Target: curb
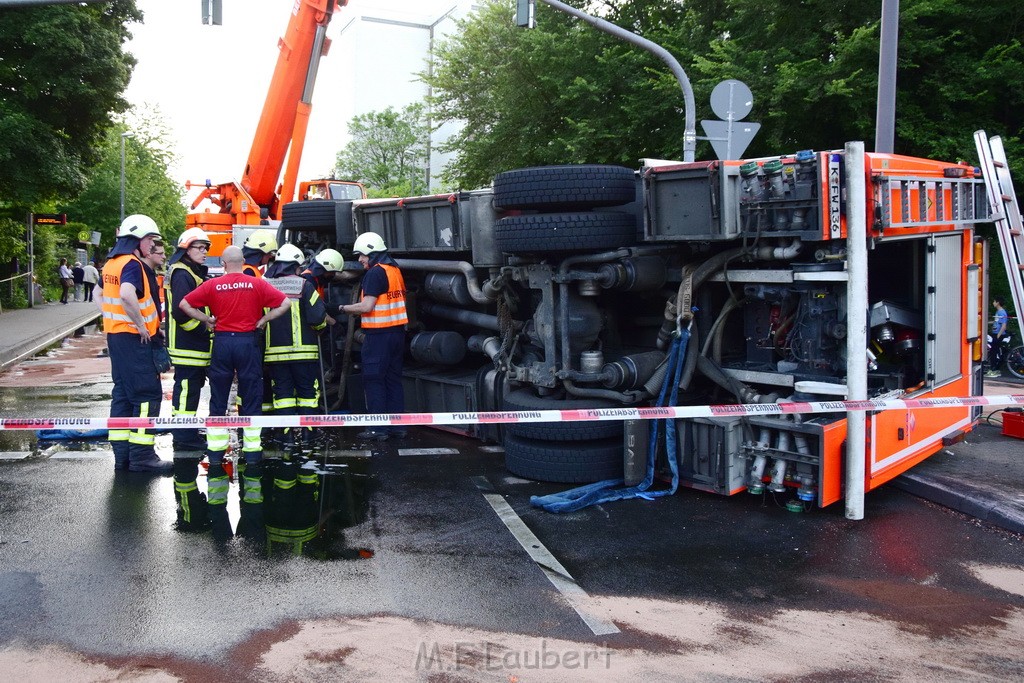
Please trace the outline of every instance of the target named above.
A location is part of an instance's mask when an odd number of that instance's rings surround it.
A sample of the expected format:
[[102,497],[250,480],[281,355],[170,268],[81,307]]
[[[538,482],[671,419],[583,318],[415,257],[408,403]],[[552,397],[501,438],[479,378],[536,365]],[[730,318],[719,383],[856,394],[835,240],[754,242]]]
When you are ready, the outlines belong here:
[[958,484],[955,488],[941,481],[911,471],[894,479],[892,483],[898,488],[912,494],[1016,533],[1024,534],[1024,510],[1014,507],[996,499],[990,491],[979,490],[966,485]]
[[50,330],[45,333],[19,343],[9,348],[0,351],[0,371],[5,371],[11,366],[23,360],[36,354],[47,347],[72,334],[78,329],[91,323],[100,317],[99,310],[70,321],[55,329]]

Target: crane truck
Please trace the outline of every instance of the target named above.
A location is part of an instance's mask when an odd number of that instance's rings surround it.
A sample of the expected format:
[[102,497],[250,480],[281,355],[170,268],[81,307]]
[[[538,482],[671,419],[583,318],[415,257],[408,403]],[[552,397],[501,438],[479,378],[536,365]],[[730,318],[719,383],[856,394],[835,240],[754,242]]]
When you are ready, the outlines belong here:
[[[186,228],[198,227],[207,232],[211,240],[210,256],[217,258],[239,233],[280,220],[283,205],[295,196],[297,175],[312,106],[312,94],[321,57],[327,54],[330,42],[325,33],[334,13],[347,4],[347,0],[294,0],[284,36],[279,41],[279,55],[245,166],[240,181],[196,185],[187,181],[186,188],[200,187],[200,191],[191,204],[192,212],[186,216]],[[325,198],[364,198],[366,194],[361,184],[348,181],[323,179],[301,182],[299,195],[301,200]],[[213,207],[195,211],[207,199]]]

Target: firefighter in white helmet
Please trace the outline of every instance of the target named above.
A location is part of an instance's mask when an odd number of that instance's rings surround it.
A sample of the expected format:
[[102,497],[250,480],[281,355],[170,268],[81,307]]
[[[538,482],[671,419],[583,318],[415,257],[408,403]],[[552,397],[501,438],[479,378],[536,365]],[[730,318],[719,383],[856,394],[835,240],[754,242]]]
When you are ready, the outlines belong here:
[[[272,381],[273,410],[276,415],[310,415],[318,413],[320,392],[324,389],[320,386],[319,332],[327,326],[327,313],[323,301],[314,284],[299,275],[305,256],[301,250],[290,244],[284,244],[279,249],[274,262],[265,273],[267,281],[283,291],[293,302],[290,316],[284,316],[267,324],[264,357],[265,367]],[[285,446],[294,453],[308,452],[310,447],[310,431],[306,429],[284,429]]]
[[[113,384],[110,417],[158,417],[162,393],[159,373],[156,363],[162,353],[164,341],[160,328],[160,302],[156,275],[151,264],[162,262],[164,249],[159,228],[151,217],[134,213],[123,220],[117,231],[117,238],[102,272],[102,293],[99,300],[107,341]],[[115,470],[169,474],[173,463],[160,460],[154,449],[154,433],[145,429],[110,429],[109,436],[115,459]]]
[[[274,232],[268,229],[257,229],[245,239],[242,249],[244,262],[242,273],[262,279],[265,271],[273,260],[278,249],[278,243]],[[264,372],[263,400],[262,409],[264,414],[269,415],[273,413],[272,402],[272,391],[269,374]],[[243,399],[240,395],[236,400],[239,406]],[[259,341],[262,345],[262,336]]]
[[243,273],[257,277],[262,277],[263,273],[268,265],[273,259],[278,248],[278,244],[275,234],[269,229],[260,229],[255,231],[246,239],[242,248],[244,260]]
[[[212,336],[206,326],[183,312],[178,305],[181,300],[209,277],[205,262],[211,243],[209,236],[201,228],[193,227],[182,233],[177,242],[177,249],[168,261],[170,265],[165,282],[167,309],[167,328],[168,348],[174,367],[174,384],[172,396],[172,416],[196,416],[202,390],[206,382],[212,348]],[[177,429],[172,432],[174,455],[174,480],[177,509],[176,528],[183,531],[204,529],[209,525],[206,497],[199,491],[196,483],[200,462],[206,447],[205,438],[197,429]]]
[[[344,258],[338,251],[328,248],[321,251],[312,259],[306,269],[300,274],[315,285],[321,298],[325,298],[325,287],[336,279],[337,274],[342,272],[344,267]],[[336,306],[334,310],[328,309],[328,314],[337,314]]]
[[[398,265],[387,252],[387,247],[380,235],[367,231],[357,237],[353,249],[365,271],[362,282],[360,302],[339,307],[341,312],[361,316],[360,325],[366,337],[361,347],[362,375],[367,411],[371,413],[400,413],[404,411],[404,396],[402,384],[403,359],[405,346],[405,328],[408,322],[404,280]],[[402,438],[405,434],[404,428],[388,427],[368,428],[357,435],[360,440],[382,441],[392,437]]]

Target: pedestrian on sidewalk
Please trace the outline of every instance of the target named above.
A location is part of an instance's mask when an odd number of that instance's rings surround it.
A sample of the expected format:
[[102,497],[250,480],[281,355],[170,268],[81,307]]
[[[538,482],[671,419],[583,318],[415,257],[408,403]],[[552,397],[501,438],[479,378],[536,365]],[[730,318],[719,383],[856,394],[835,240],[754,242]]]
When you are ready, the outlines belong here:
[[[212,355],[208,376],[210,384],[210,416],[223,416],[227,414],[229,392],[232,381],[237,374],[238,394],[242,399],[239,415],[258,416],[262,413],[263,391],[262,353],[257,342],[257,333],[262,331],[267,323],[287,313],[292,303],[286,296],[263,279],[243,274],[244,258],[241,248],[230,246],[221,254],[225,272],[223,276],[206,281],[184,297],[178,305],[183,312],[204,324],[214,335]],[[243,453],[246,466],[241,478],[244,493],[238,534],[257,542],[265,537],[262,515],[262,457],[261,428],[243,427]],[[227,428],[211,428],[207,428],[207,453],[210,463],[208,474],[208,501],[215,539],[223,540],[231,535],[226,512],[228,481],[222,462],[230,440]]]
[[68,266],[68,262],[66,258],[61,258],[58,267],[58,272],[62,289],[62,293],[60,301],[63,304],[68,304],[68,295],[74,283],[72,271]]
[[74,286],[74,298],[75,302],[79,302],[84,301],[84,294],[83,290],[84,278],[84,271],[80,262],[76,261],[71,270]]
[[93,292],[95,287],[99,280],[99,272],[93,263],[90,262],[83,266],[83,281],[85,302],[93,302]]
[[[117,240],[103,269],[103,289],[99,301],[110,361],[113,385],[110,417],[158,417],[162,391],[159,372],[167,369],[156,366],[165,343],[160,330],[159,302],[155,269],[164,262],[164,249],[159,229],[150,217],[138,213],[125,218],[117,232]],[[109,436],[115,459],[115,470],[169,474],[172,468],[172,462],[160,460],[155,452],[153,431],[145,429],[110,429]]]
[[985,377],[996,378],[1002,375],[1001,367],[1005,348],[1005,340],[1009,337],[1008,326],[1009,316],[1004,307],[1004,299],[998,296],[993,298],[992,304],[995,310],[989,338],[989,370]]

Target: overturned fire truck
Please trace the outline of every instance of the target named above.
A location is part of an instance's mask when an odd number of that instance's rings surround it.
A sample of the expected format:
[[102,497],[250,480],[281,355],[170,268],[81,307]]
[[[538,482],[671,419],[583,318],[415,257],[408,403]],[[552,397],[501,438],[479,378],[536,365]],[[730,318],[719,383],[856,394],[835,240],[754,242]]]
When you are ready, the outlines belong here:
[[[668,381],[677,406],[845,399],[857,376],[868,398],[970,396],[981,392],[987,248],[973,230],[989,213],[983,181],[971,165],[865,152],[855,143],[837,151],[803,151],[769,158],[681,163],[647,161],[639,170],[599,165],[528,168],[499,173],[489,189],[401,199],[297,202],[285,206],[279,237],[311,254],[330,246],[348,255],[357,234],[370,230],[382,235],[405,275],[410,316],[405,377],[407,411],[425,412],[562,409],[654,405]],[[795,501],[824,507],[842,498],[848,418],[841,414],[679,419],[673,452],[658,456],[677,459],[682,485],[723,494],[793,491]],[[468,435],[503,443],[510,472],[542,481],[585,482],[620,476],[650,427],[646,422],[593,421],[478,425]],[[864,420],[864,489],[874,489],[968,432],[978,417],[977,408],[953,407],[869,413]],[[363,410],[358,364],[359,330],[338,323],[329,340],[329,408]],[[335,304],[357,299],[362,269],[352,262],[325,295]],[[667,373],[668,349],[681,325],[691,333],[680,371]],[[850,255],[855,245],[867,256],[855,269]]]

